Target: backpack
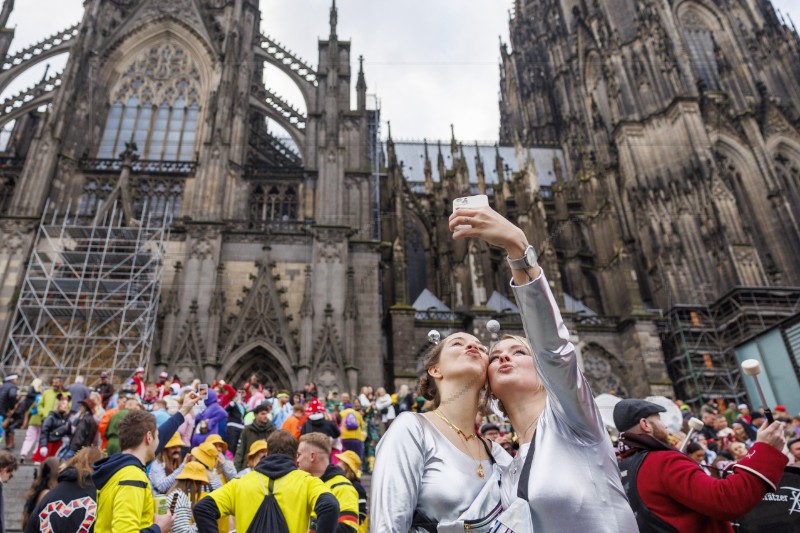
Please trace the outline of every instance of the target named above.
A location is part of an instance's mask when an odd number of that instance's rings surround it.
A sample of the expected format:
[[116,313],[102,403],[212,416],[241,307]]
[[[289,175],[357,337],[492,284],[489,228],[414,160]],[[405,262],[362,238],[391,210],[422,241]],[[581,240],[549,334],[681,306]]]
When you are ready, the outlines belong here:
[[264,488],[263,475],[259,473],[259,476],[265,496],[246,532],[247,533],[290,533],[286,520],[274,496],[274,480],[269,478],[268,488]]
[[354,412],[349,412],[345,418],[345,428],[348,430],[356,430],[360,427],[356,416]]

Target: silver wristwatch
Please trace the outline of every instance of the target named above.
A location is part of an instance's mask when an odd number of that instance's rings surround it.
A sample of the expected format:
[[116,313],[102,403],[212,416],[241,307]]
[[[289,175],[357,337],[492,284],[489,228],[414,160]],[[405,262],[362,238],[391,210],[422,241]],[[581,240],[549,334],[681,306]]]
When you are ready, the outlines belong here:
[[508,263],[511,269],[520,269],[525,270],[537,266],[537,253],[532,245],[528,245],[526,248],[522,257],[518,259],[512,259],[507,256]]

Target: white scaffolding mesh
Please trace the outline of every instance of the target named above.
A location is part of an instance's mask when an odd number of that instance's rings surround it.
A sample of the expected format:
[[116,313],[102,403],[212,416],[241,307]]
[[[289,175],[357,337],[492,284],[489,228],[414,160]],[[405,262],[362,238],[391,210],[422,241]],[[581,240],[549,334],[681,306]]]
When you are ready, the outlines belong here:
[[125,379],[139,366],[147,366],[152,349],[163,264],[164,242],[168,237],[169,214],[146,217],[129,225],[125,223],[122,211],[115,204],[101,224],[71,212],[46,214],[39,228],[17,304],[13,325],[3,355],[2,365],[6,373],[18,373],[24,383],[35,377],[83,375],[95,378],[102,370]]

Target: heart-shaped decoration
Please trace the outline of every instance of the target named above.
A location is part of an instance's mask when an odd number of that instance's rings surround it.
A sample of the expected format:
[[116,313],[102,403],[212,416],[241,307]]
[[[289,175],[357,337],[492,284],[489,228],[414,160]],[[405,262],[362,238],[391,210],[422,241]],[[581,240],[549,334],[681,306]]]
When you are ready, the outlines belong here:
[[53,529],[51,525],[51,516],[55,513],[58,517],[67,518],[73,514],[77,510],[85,510],[85,517],[76,533],[88,533],[96,518],[97,503],[91,497],[87,497],[76,499],[66,503],[61,500],[52,502],[43,508],[39,516],[40,520],[40,529],[42,533],[52,533]]

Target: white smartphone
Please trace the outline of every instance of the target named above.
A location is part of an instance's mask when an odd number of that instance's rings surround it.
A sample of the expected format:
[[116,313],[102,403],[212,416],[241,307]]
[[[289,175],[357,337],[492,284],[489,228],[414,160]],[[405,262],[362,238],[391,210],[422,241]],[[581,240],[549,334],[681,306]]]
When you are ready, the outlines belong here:
[[457,198],[453,200],[453,210],[454,212],[461,208],[471,208],[489,206],[488,197],[487,195],[475,195],[473,196],[463,197]]
[[[488,195],[475,195],[473,196],[463,197],[457,198],[453,200],[453,213],[463,208],[489,207]],[[456,230],[469,228],[469,225],[456,226]]]
[[198,387],[198,394],[201,398],[206,399],[208,398],[208,384],[199,384]]

